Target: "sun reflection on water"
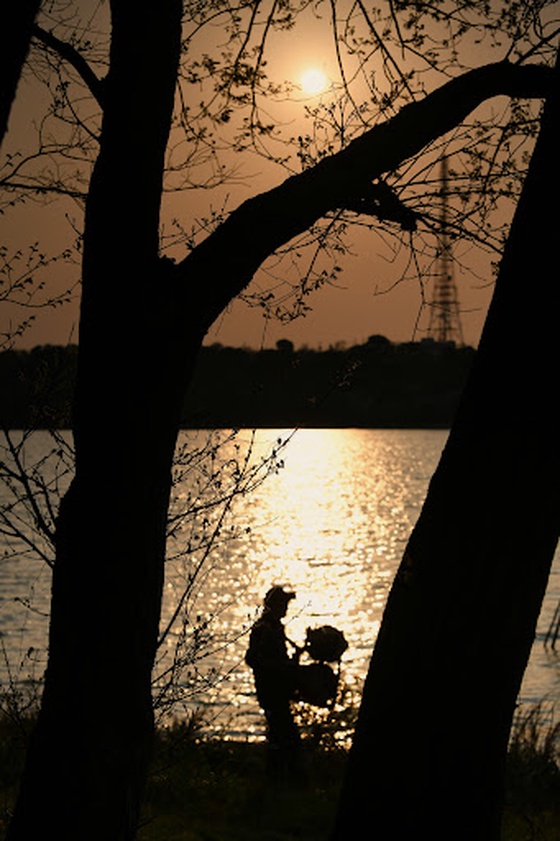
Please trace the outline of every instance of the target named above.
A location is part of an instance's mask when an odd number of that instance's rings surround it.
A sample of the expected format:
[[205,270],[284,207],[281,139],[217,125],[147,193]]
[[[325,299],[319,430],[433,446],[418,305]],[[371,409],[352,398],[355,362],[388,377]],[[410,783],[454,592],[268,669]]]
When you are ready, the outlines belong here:
[[[261,593],[272,580],[286,581],[296,590],[298,596],[289,629],[300,637],[308,623],[334,622],[352,636],[359,634],[354,647],[362,643],[365,635],[373,644],[378,624],[370,615],[382,609],[394,568],[412,524],[409,509],[411,482],[404,483],[394,468],[397,444],[389,434],[379,434],[375,447],[367,447],[364,462],[364,444],[371,436],[356,430],[302,430],[293,438],[285,458],[286,468],[264,491],[259,508],[264,517],[257,532],[263,540],[252,547],[250,558],[259,571],[255,582]],[[429,467],[434,466],[437,448]],[[425,483],[430,473],[420,480]]]
[[[199,506],[199,516],[181,523],[172,519],[161,629],[171,628],[158,654],[155,691],[175,671],[177,644],[188,661],[174,690],[172,711],[178,715],[202,704],[208,727],[228,738],[262,738],[263,722],[255,698],[252,676],[244,661],[248,632],[261,607],[263,596],[273,583],[287,584],[298,593],[287,614],[287,633],[295,642],[303,642],[307,628],[330,623],[343,631],[350,646],[342,658],[342,680],[359,689],[366,672],[391,583],[446,439],[445,430],[321,430],[260,430],[254,435],[246,429],[233,436],[226,430],[211,433],[220,443],[218,454],[211,448],[207,464],[192,456],[208,439],[209,432],[184,431],[180,438],[188,453],[178,475],[173,514]],[[0,621],[5,669],[0,663],[0,679],[40,677],[45,663],[50,578],[43,564],[23,555],[4,560]],[[560,662],[544,651],[543,639],[560,597],[560,550],[555,558],[520,701],[533,702],[560,697]],[[235,479],[247,453],[252,463],[272,466],[272,472],[249,493],[236,493],[230,516],[223,521],[218,540],[212,537],[218,514],[204,505],[209,491],[220,498]],[[49,434],[40,432],[26,444],[26,457],[44,459],[52,449]],[[202,659],[192,660],[191,651],[201,641]],[[193,577],[193,565],[203,561],[201,575]],[[186,622],[169,625],[175,611]],[[265,461],[272,448],[278,457]],[[197,696],[191,693],[193,685],[201,690]],[[25,606],[32,597],[32,612]]]
[[[344,680],[354,684],[363,680],[390,585],[445,439],[444,431],[419,432],[413,438],[402,431],[321,429],[296,431],[260,430],[254,455],[256,459],[280,441],[289,440],[282,454],[284,467],[235,505],[234,518],[238,536],[220,545],[212,555],[212,568],[197,598],[197,610],[210,616],[220,612],[212,627],[231,637],[248,628],[261,607],[263,595],[274,582],[286,585],[297,592],[286,619],[287,636],[301,645],[307,628],[331,623],[343,631],[350,645],[343,658]],[[242,663],[247,639],[244,635],[222,650],[216,668],[231,672],[226,686],[217,689],[215,702],[219,707],[221,697],[235,698],[234,707],[246,717],[255,713],[251,673]],[[250,441],[250,433],[241,431],[236,446]],[[250,719],[245,721],[245,730],[254,726]]]
[[[214,675],[228,675],[212,689],[205,690],[203,701],[212,729],[231,738],[262,738],[263,719],[256,704],[252,676],[244,661],[248,632],[261,607],[263,596],[273,583],[285,585],[297,592],[285,621],[288,638],[301,645],[307,628],[330,624],[342,630],[349,644],[342,661],[342,679],[359,690],[366,672],[389,590],[447,436],[445,431],[303,429],[294,434],[285,430],[259,430],[252,458],[259,459],[280,441],[289,441],[282,453],[284,465],[247,496],[240,496],[233,510],[236,534],[215,546],[196,598],[196,613],[212,619],[213,651],[198,667],[202,673],[214,669]],[[250,432],[240,431],[236,447],[250,446]]]

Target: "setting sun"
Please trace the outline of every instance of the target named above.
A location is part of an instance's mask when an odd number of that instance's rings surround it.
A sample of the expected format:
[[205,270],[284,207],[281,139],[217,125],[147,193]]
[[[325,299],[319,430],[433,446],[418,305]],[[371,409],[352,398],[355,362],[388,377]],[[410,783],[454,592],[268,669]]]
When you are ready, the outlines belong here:
[[315,95],[320,93],[327,89],[329,83],[326,74],[321,70],[317,68],[309,68],[301,74],[301,84],[303,92],[309,95]]

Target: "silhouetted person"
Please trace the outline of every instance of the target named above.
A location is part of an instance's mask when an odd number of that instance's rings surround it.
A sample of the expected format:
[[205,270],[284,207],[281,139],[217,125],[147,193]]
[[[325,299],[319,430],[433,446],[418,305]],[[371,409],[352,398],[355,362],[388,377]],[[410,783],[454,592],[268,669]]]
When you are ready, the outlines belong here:
[[246,662],[253,669],[257,699],[266,717],[268,742],[267,769],[272,779],[279,781],[301,781],[301,761],[300,734],[294,720],[290,702],[295,692],[297,667],[301,650],[296,645],[294,656],[290,657],[287,650],[287,640],[282,620],[287,612],[289,601],[295,597],[294,592],[286,592],[281,586],[274,586],[265,595],[263,613],[251,629],[249,645],[246,655]]

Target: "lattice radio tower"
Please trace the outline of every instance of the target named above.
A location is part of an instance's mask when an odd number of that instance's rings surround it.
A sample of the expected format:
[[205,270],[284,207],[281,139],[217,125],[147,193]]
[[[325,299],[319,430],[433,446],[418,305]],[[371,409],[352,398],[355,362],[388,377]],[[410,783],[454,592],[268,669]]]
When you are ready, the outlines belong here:
[[432,299],[430,303],[430,317],[428,329],[428,337],[438,342],[453,342],[457,345],[463,345],[463,337],[457,292],[453,271],[454,267],[451,245],[449,240],[448,225],[448,168],[447,159],[444,155],[441,159],[441,173],[442,195],[440,214],[440,244],[437,265],[437,269]]

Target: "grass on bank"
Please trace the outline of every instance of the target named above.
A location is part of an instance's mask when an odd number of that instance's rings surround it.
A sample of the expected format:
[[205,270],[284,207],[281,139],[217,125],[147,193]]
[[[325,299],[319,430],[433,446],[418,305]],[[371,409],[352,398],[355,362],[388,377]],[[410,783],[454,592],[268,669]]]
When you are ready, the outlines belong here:
[[[319,727],[309,727],[306,754],[309,783],[305,787],[272,787],[266,782],[264,745],[258,743],[232,742],[203,738],[198,728],[183,723],[157,733],[154,761],[146,793],[138,841],[305,841],[327,841],[347,754]],[[560,722],[554,722],[550,711],[540,705],[518,714],[512,734],[507,770],[503,841],[560,841]],[[23,762],[25,734],[30,722],[17,717],[4,707],[0,712],[0,839],[4,838]]]
[[307,785],[269,785],[265,772],[265,745],[258,743],[205,740],[180,746],[176,733],[160,734],[158,741],[158,753],[144,803],[143,822],[137,841],[259,841],[284,841],[291,838],[300,841],[325,841],[329,833],[346,756],[343,751],[333,752],[317,749],[306,752]]

